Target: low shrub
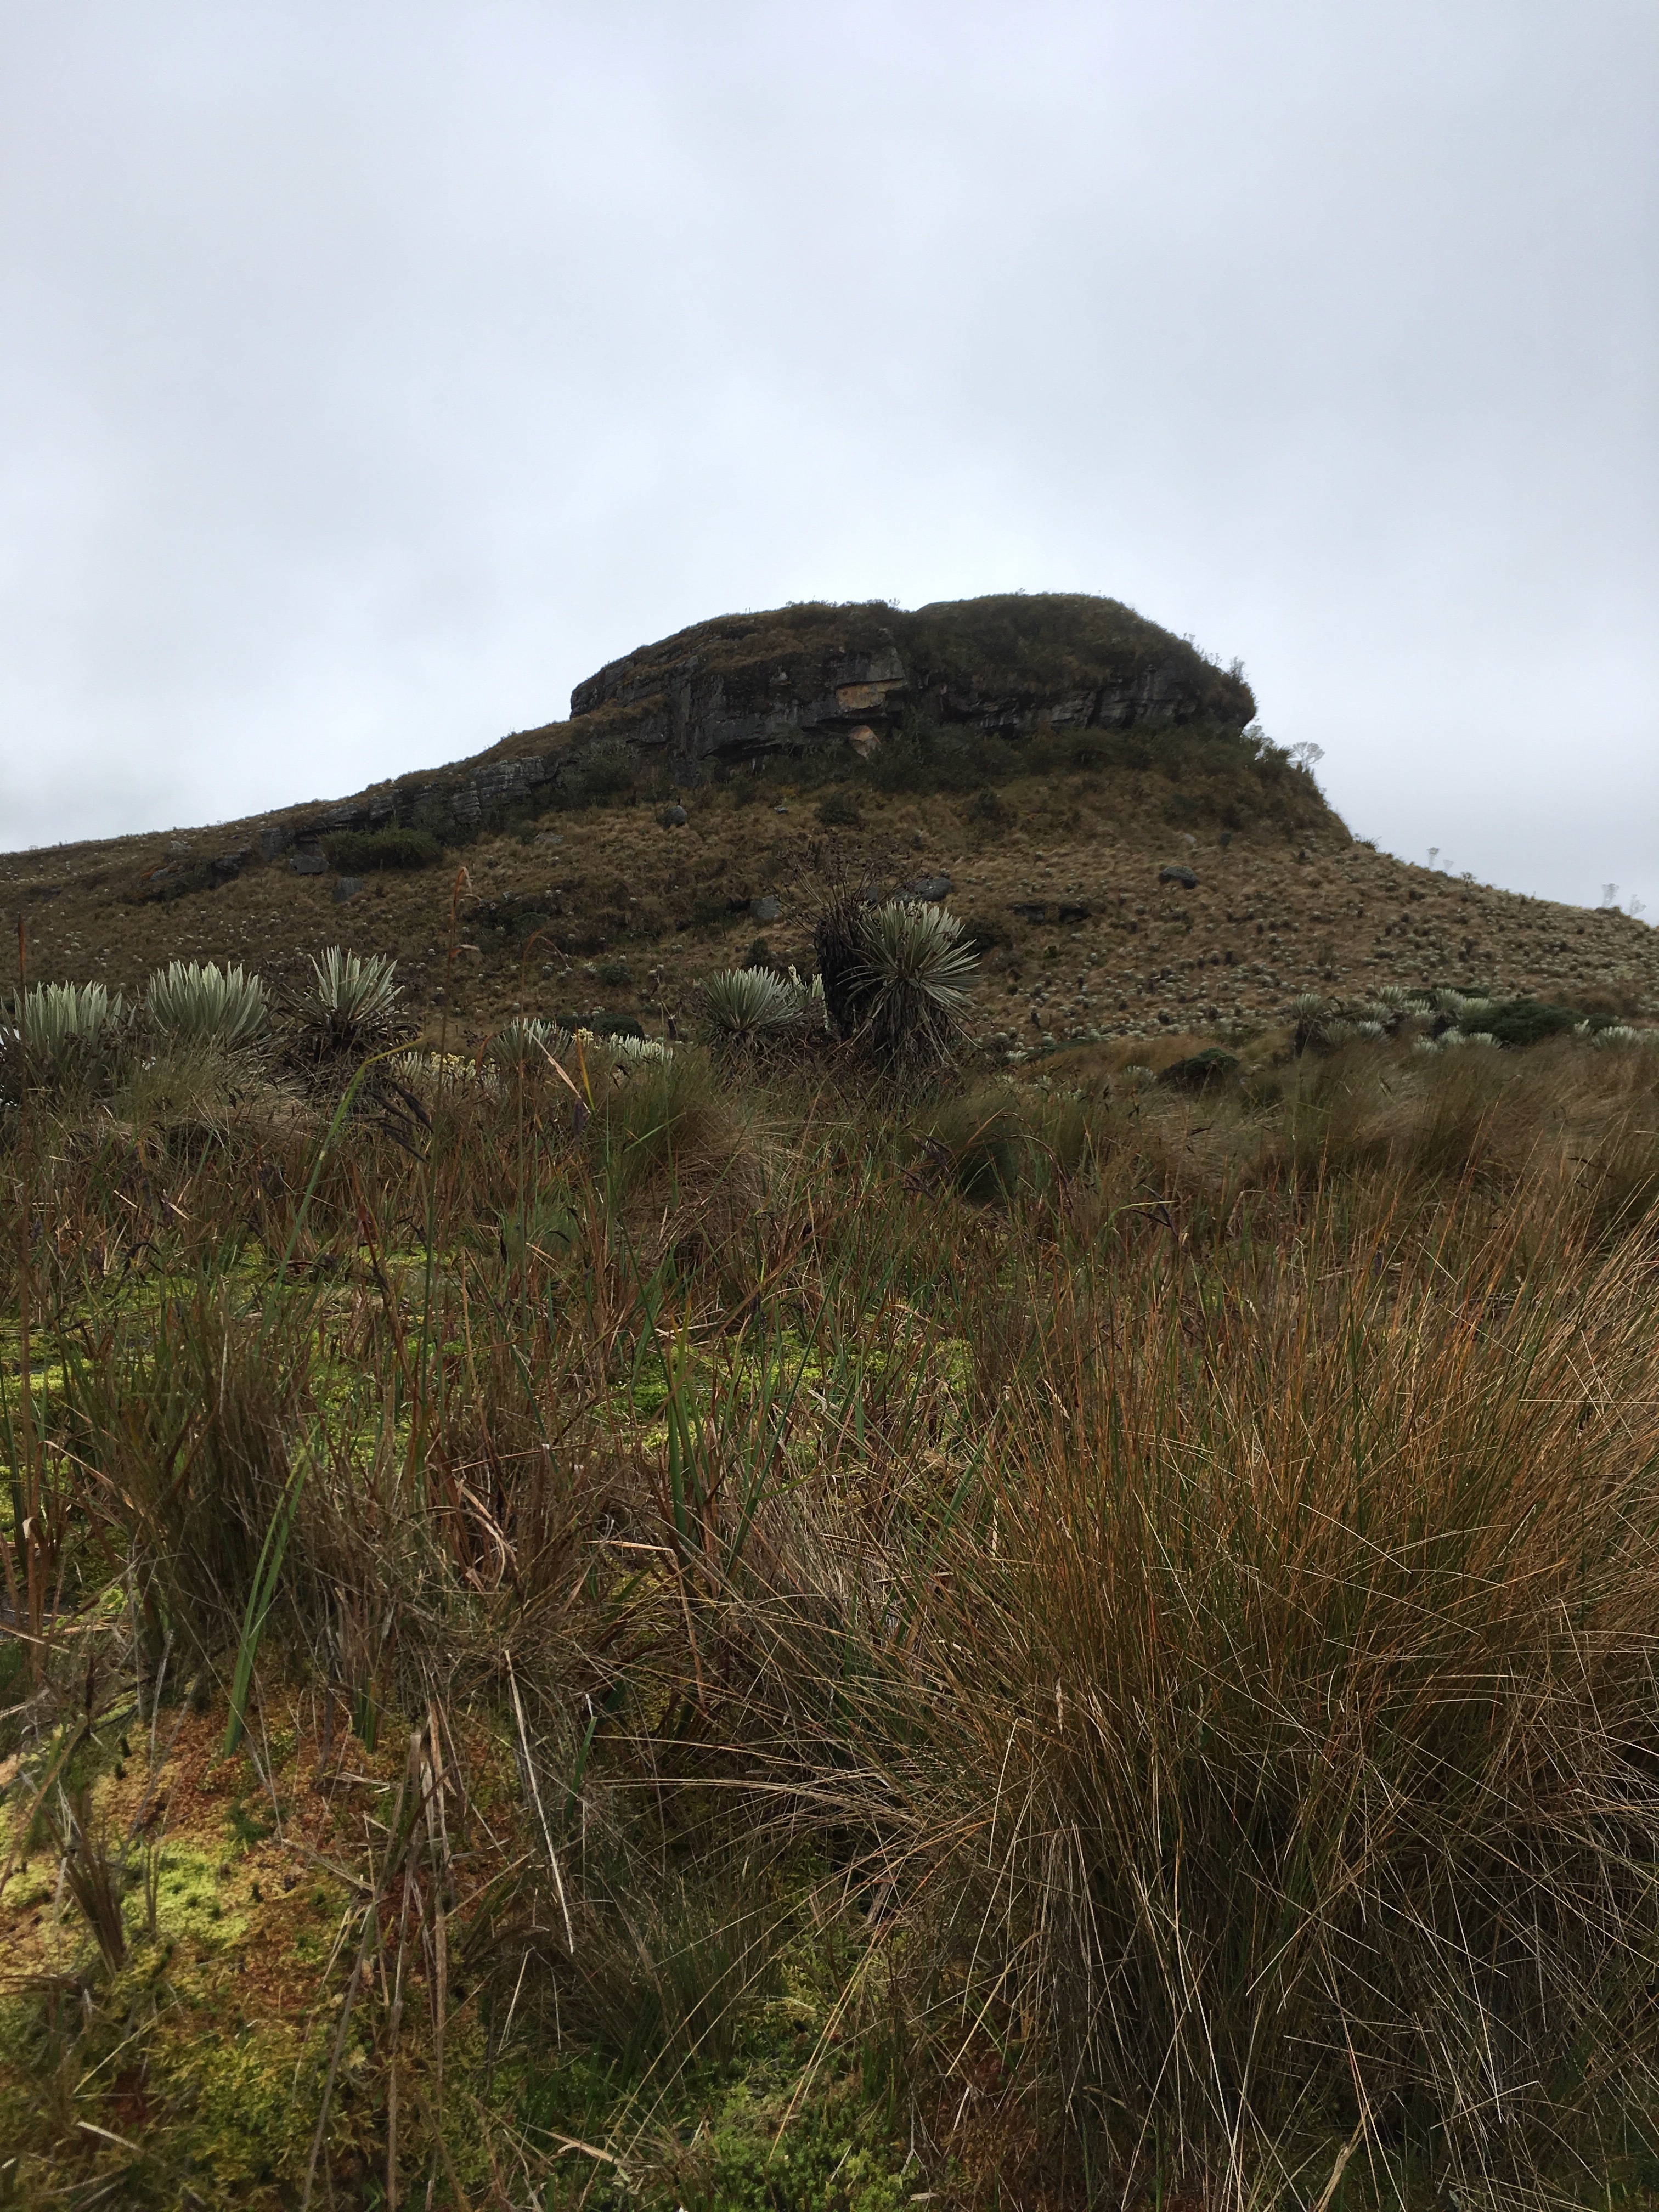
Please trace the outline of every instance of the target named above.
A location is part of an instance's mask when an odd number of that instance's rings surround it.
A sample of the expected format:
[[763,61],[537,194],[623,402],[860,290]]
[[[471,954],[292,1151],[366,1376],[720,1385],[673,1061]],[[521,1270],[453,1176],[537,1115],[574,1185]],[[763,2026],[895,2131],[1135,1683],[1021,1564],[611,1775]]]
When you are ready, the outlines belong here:
[[1012,810],[994,789],[988,787],[974,794],[963,811],[965,820],[973,827],[985,833],[993,833],[1006,827],[1012,819]]
[[978,1202],[1009,1199],[1020,1191],[1048,1188],[1058,1176],[1074,1173],[1090,1152],[1091,1134],[1086,1110],[1078,1098],[1050,1098],[1040,1091],[1000,1087],[951,1100],[927,1115],[919,1132],[921,1149],[939,1164],[961,1195]]
[[641,795],[632,762],[624,745],[603,742],[568,760],[544,802],[554,811],[562,811],[634,801]]
[[962,945],[981,959],[1000,950],[1012,949],[1014,943],[1013,933],[1008,923],[1000,916],[981,912],[960,916]]
[[444,847],[432,832],[419,828],[395,826],[373,831],[340,831],[329,834],[322,842],[330,866],[341,873],[361,874],[386,870],[413,870],[435,864],[443,858]]
[[584,759],[580,772],[582,794],[587,804],[602,805],[634,798],[636,792],[632,763],[624,750],[595,750]]
[[1240,1063],[1237,1056],[1218,1048],[1209,1048],[1165,1066],[1158,1080],[1167,1087],[1190,1091],[1201,1091],[1225,1085],[1236,1077]]
[[1570,1008],[1528,998],[1520,998],[1496,1003],[1481,1024],[1499,1045],[1523,1048],[1571,1030],[1581,1018]]
[[664,1182],[682,1193],[706,1188],[717,1193],[736,1223],[744,1218],[750,1195],[745,1169],[749,1144],[737,1099],[720,1084],[703,1052],[683,1051],[659,1058],[642,1059],[630,1068],[627,1080],[595,1085],[593,1117],[587,1137],[597,1153],[601,1181],[611,1204],[624,1204],[644,1189]]

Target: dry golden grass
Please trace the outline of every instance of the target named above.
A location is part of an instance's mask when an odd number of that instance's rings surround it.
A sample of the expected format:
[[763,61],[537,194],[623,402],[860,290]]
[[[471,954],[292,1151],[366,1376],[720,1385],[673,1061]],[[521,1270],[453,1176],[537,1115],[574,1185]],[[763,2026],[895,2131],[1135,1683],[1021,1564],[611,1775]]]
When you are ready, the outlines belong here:
[[[1101,1068],[1068,1089],[1061,1060],[910,1094],[866,1095],[838,1068],[722,1078],[696,1052],[617,1078],[600,1053],[525,1085],[456,1066],[343,1121],[252,1076],[215,1119],[150,1090],[9,1125],[3,1404],[15,1503],[0,1511],[15,1605],[6,1688],[0,2100],[14,2202],[81,2196],[249,2205],[411,2199],[615,2206],[631,2202],[882,2212],[927,2189],[942,2203],[1307,2203],[1351,2148],[1346,2203],[1510,2203],[1638,2186],[1656,2111],[1650,1972],[1659,1912],[1654,1622],[1659,1620],[1659,1279],[1653,1269],[1659,1054],[1564,1041],[1523,1054],[1418,1054],[1392,1044],[1253,1066],[1244,1085],[1190,1097]],[[104,1964],[44,1826],[58,1783],[86,1795],[87,1862],[125,1880],[125,1964]],[[226,1753],[232,1684],[247,1683],[246,1734]]]
[[[693,1020],[698,977],[742,960],[757,936],[781,958],[807,962],[817,883],[834,854],[890,881],[947,872],[952,910],[1008,933],[988,959],[975,1018],[982,1036],[1028,1048],[1098,1034],[1204,1034],[1218,1022],[1272,1020],[1303,989],[1360,997],[1385,983],[1471,985],[1626,1013],[1659,1007],[1659,935],[1626,915],[1573,908],[1455,881],[1356,844],[1328,813],[1289,843],[1279,831],[1176,833],[1162,819],[1170,786],[1150,772],[1017,780],[1000,793],[1010,825],[988,834],[960,797],[863,793],[860,830],[826,832],[815,819],[815,793],[769,782],[763,802],[735,807],[741,785],[688,793],[689,824],[668,830],[647,804],[544,817],[522,831],[483,836],[440,869],[374,876],[349,904],[336,904],[331,879],[254,862],[222,888],[167,902],[137,898],[174,841],[161,835],[13,856],[0,864],[9,943],[23,921],[33,979],[102,980],[131,992],[173,957],[246,961],[281,987],[302,983],[311,958],[332,942],[397,957],[411,1007],[436,1032],[447,1009],[452,1042],[473,1046],[514,1011],[631,1012],[651,1031]],[[198,857],[247,842],[255,823],[191,836]],[[1159,866],[1190,860],[1200,881],[1193,893],[1158,884]],[[757,924],[745,902],[771,894],[782,902],[776,922]],[[452,933],[454,866],[467,870]],[[1087,920],[1058,921],[1061,903],[1088,907]],[[1049,918],[1033,922],[1012,910],[1038,902]],[[600,967],[621,961],[629,980],[606,980]]]

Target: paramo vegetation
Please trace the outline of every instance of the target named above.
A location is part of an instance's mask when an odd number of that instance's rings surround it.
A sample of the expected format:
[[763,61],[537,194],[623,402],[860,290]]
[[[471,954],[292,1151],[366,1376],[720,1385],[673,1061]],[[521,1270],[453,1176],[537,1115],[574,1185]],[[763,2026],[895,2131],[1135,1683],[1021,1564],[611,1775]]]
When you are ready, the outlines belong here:
[[556,722],[436,773],[211,832],[0,858],[27,964],[0,1015],[0,2208],[495,2208],[495,2212],[1085,2212],[1653,2205],[1659,2192],[1659,957],[1635,916],[1547,908],[1354,843],[1231,671],[1110,601],[1018,595],[934,609],[808,606],[705,624],[597,672]]
[[1650,2202],[1659,2168],[1659,1057],[1640,1018],[1412,985],[1296,1000],[1288,1019],[1014,1059],[971,1044],[977,940],[938,904],[841,880],[819,902],[810,974],[756,960],[708,974],[682,1036],[603,1035],[521,1011],[464,1048],[406,1000],[392,961],[333,948],[281,990],[234,966],[173,963],[127,1000],[94,985],[31,985],[0,1013],[4,1633],[0,1641],[0,2203],[726,2208],[1448,2205]]

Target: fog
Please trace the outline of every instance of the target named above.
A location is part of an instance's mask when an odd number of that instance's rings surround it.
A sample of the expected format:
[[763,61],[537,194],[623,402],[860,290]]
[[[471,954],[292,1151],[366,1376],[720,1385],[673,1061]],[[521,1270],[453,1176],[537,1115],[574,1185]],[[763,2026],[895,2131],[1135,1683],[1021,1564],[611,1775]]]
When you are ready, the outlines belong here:
[[1108,592],[1247,670],[1273,737],[1324,746],[1322,781],[1354,830],[1407,856],[1556,898],[1659,902],[1655,106],[1659,18],[1646,4],[1145,4],[607,5],[0,2],[0,847],[228,817],[456,757],[564,713],[571,684],[618,653],[714,613],[808,598],[927,600],[1014,589]]

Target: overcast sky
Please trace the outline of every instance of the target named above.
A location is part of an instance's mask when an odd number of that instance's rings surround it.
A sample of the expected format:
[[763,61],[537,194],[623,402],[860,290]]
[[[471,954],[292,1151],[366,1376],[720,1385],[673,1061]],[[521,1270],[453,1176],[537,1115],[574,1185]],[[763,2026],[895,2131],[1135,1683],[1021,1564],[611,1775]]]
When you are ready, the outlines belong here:
[[566,711],[571,684],[616,654],[714,613],[807,598],[926,600],[1024,587],[1108,592],[1248,671],[1273,735],[1325,746],[1322,781],[1357,833],[1491,881],[1593,904],[1608,881],[1659,911],[1659,522],[1656,519],[1659,12],[1650,0],[1028,0],[836,5],[398,0],[0,0],[0,848],[231,817],[459,757]]

